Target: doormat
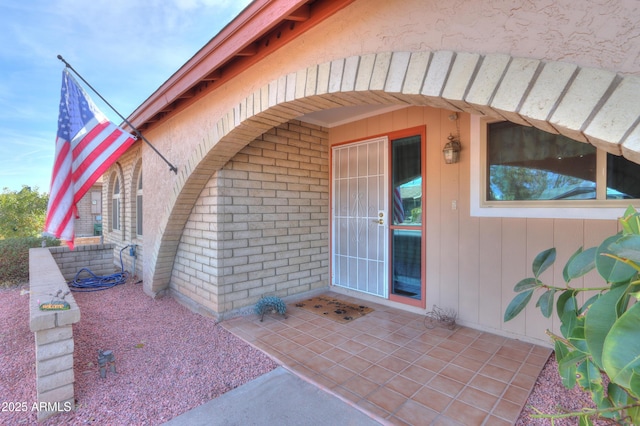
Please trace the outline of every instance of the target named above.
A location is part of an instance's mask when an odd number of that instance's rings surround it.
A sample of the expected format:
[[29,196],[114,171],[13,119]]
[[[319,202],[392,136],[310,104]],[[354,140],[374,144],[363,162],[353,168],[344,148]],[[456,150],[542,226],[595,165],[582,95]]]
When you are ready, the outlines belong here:
[[366,306],[345,302],[335,298],[322,296],[318,296],[313,298],[304,300],[297,302],[294,306],[301,308],[321,316],[323,316],[340,323],[348,323],[369,313],[375,310]]

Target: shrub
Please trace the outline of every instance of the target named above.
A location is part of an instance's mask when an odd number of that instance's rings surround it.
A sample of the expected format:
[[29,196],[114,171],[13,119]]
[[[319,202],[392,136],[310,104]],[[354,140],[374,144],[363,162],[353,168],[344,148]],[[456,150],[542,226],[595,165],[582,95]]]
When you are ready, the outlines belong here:
[[[577,416],[580,425],[592,425],[592,418],[601,417],[613,420],[618,424],[631,425],[640,425],[640,302],[640,243],[640,214],[630,206],[620,220],[622,232],[607,238],[598,246],[586,250],[578,249],[569,260],[563,270],[564,287],[546,285],[539,276],[555,262],[555,249],[548,249],[537,255],[533,263],[533,277],[522,279],[514,288],[517,294],[505,311],[504,320],[508,321],[520,313],[530,301],[535,291],[543,291],[536,304],[545,317],[549,317],[553,311],[555,301],[557,315],[561,323],[560,329],[562,336],[546,331],[554,342],[559,374],[565,387],[573,388],[576,384],[585,391],[589,392],[597,408],[568,413],[541,414],[532,417],[544,417],[554,419]],[[590,288],[570,287],[572,280],[583,276],[596,269],[606,285]],[[598,292],[580,306],[578,295],[582,292]]]
[[[13,238],[0,240],[0,286],[4,287],[16,285],[28,281],[29,277],[29,249],[42,246],[43,239],[39,237],[25,237],[21,238]],[[44,241],[47,247],[56,246],[60,246],[60,240],[49,238],[45,238]]]
[[0,238],[15,238],[32,236],[36,237],[40,235],[45,223],[45,218],[48,200],[48,195],[44,193],[39,193],[37,186],[33,189],[28,186],[24,185],[20,191],[12,191],[5,187],[0,195]]

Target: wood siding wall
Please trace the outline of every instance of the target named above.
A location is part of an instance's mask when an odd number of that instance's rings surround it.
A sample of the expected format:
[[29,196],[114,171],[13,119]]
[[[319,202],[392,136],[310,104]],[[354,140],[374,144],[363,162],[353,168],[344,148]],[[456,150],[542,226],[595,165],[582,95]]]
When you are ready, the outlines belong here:
[[[563,285],[562,267],[580,245],[586,248],[599,244],[604,238],[617,232],[619,224],[614,220],[526,219],[516,218],[482,218],[470,216],[470,165],[469,161],[470,117],[464,113],[459,116],[462,146],[461,161],[457,164],[445,165],[441,152],[449,134],[456,132],[456,125],[449,118],[451,111],[422,107],[412,107],[332,128],[329,132],[330,145],[379,135],[420,125],[426,126],[426,213],[426,306],[429,311],[435,304],[441,307],[454,308],[458,313],[460,323],[481,329],[549,345],[546,328],[559,332],[559,323],[555,318],[545,319],[532,302],[524,313],[508,323],[502,321],[504,310],[514,296],[513,287],[521,279],[532,275],[531,262],[540,251],[556,246],[558,255],[555,267],[545,273],[543,277],[548,284]],[[601,281],[592,273],[583,279],[572,283],[574,287],[597,285]]]

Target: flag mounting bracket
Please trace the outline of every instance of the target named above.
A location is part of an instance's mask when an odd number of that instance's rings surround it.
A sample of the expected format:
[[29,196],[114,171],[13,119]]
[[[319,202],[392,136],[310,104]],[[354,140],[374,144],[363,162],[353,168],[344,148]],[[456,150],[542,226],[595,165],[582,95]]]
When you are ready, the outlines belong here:
[[170,171],[174,172],[174,174],[177,174],[177,168],[164,157],[144,136],[144,135],[123,116],[98,92],[60,55],[57,55],[57,58],[64,63],[66,67],[70,69],[76,75],[112,110],[132,129],[135,134],[135,136],[143,140],[169,167]]

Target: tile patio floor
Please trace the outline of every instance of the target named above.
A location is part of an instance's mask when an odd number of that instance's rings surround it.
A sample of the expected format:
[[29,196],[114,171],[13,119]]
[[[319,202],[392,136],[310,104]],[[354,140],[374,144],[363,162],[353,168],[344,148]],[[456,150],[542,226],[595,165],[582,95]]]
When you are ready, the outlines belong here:
[[389,423],[403,425],[511,425],[515,423],[551,351],[543,347],[464,327],[452,331],[445,328],[426,329],[423,316],[329,292],[324,295],[373,307],[375,311],[348,324],[341,324],[288,304],[287,319],[279,315],[265,315],[264,323],[255,315],[230,319],[222,323],[225,328],[268,354],[281,364],[328,391]]

